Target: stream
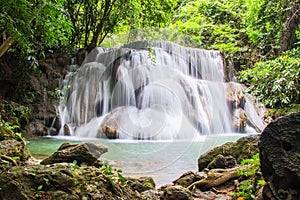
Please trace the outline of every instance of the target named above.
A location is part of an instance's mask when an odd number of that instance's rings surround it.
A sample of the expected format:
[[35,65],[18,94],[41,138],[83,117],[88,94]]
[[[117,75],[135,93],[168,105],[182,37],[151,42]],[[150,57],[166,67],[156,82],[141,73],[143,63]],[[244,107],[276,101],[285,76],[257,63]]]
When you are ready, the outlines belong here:
[[90,142],[98,142],[108,147],[108,152],[102,155],[100,159],[106,160],[117,169],[121,169],[123,176],[139,177],[148,176],[153,177],[157,187],[167,184],[171,184],[176,179],[180,177],[184,173],[188,171],[197,171],[197,161],[200,155],[216,146],[218,146],[227,142],[234,141],[241,137],[246,136],[246,134],[218,134],[207,136],[201,136],[195,139],[189,140],[130,140],[118,139],[114,140],[93,138],[66,136],[56,136],[42,137],[34,140],[28,141],[28,147],[34,157],[41,160],[57,150],[60,145],[65,142],[77,143]]

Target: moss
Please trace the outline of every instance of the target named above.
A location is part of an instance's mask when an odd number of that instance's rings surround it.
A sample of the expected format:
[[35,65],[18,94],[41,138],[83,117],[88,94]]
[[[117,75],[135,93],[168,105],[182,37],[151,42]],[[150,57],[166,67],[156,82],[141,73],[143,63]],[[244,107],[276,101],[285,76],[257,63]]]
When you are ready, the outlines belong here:
[[271,118],[275,119],[282,116],[297,112],[300,112],[300,104],[293,104],[287,107],[276,109],[277,108],[269,109],[267,113],[266,111],[265,118],[269,117],[273,117]]

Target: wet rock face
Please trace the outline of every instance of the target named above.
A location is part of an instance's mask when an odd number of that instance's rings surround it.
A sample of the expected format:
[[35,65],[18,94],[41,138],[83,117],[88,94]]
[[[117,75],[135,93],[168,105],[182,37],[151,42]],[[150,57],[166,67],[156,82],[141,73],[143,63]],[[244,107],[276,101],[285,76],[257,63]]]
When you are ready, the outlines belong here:
[[300,112],[279,118],[268,125],[263,132],[261,136],[259,148],[260,150],[260,158],[262,174],[268,184],[264,188],[264,198],[267,199],[275,198],[280,199],[300,199]]
[[26,131],[32,135],[39,136],[44,136],[48,134],[48,132],[47,128],[44,123],[40,120],[36,120],[36,121],[29,122],[26,126]]
[[252,136],[248,136],[241,138],[235,142],[229,142],[215,148],[207,152],[199,157],[198,162],[198,171],[202,171],[204,169],[209,167],[212,168],[212,166],[217,165],[219,167],[223,166],[223,168],[228,168],[232,167],[235,163],[240,163],[241,160],[252,157],[254,154],[258,153],[259,149],[258,150],[259,135],[250,135]]
[[83,162],[84,164],[93,166],[101,155],[108,151],[107,147],[106,147],[99,143],[92,143],[88,142],[90,143],[79,144],[63,143],[58,150],[47,158],[40,163],[44,165],[64,162],[71,163],[75,161],[75,159],[80,166]]
[[233,110],[232,119],[232,124],[234,131],[239,132],[244,132],[245,128],[247,124],[247,118],[246,114],[244,110],[240,108]]

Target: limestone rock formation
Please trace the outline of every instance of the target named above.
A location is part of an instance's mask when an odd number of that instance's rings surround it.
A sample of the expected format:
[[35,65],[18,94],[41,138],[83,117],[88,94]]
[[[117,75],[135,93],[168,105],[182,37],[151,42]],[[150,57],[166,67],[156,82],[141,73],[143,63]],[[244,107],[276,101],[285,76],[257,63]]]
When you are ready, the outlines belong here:
[[244,90],[243,86],[241,84],[233,82],[229,82],[227,83],[226,84],[226,99],[229,103],[231,108],[243,108],[245,103]]
[[[259,149],[258,150],[259,135],[252,135],[241,138],[235,142],[229,142],[215,148],[207,152],[199,157],[198,162],[198,171],[202,171],[203,169],[208,168],[208,166],[218,155],[222,155],[223,157],[227,157],[232,156],[236,161],[238,163],[243,159],[248,158],[257,153],[258,153]],[[230,158],[231,162],[235,162],[231,159]]]
[[267,183],[267,184],[264,188],[264,199],[300,199],[300,111],[277,119],[270,123],[264,130],[261,136],[259,148],[260,150],[260,158],[262,174]]
[[94,165],[95,163],[101,155],[108,151],[107,147],[106,147],[99,143],[95,143],[87,142],[89,143],[77,144],[65,143],[61,145],[59,149],[54,153],[47,158],[42,161],[41,164],[45,165],[49,164],[65,162],[72,163],[76,160],[76,161],[80,166],[83,162],[87,165]]

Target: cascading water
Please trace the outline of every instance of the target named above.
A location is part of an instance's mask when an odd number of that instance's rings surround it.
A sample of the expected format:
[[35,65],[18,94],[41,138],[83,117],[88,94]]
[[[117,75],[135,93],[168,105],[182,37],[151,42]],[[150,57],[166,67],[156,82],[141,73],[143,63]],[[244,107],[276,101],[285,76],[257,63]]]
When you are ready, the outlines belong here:
[[183,139],[191,137],[195,137],[194,133],[203,135],[232,132],[232,119],[225,96],[225,88],[222,55],[217,51],[186,48],[170,42],[144,41],[129,44],[117,49],[107,49],[97,48],[92,51],[78,70],[68,74],[63,82],[62,87],[64,98],[58,107],[58,111],[62,126],[59,134],[69,134],[77,136],[134,139],[172,139],[176,138]]

